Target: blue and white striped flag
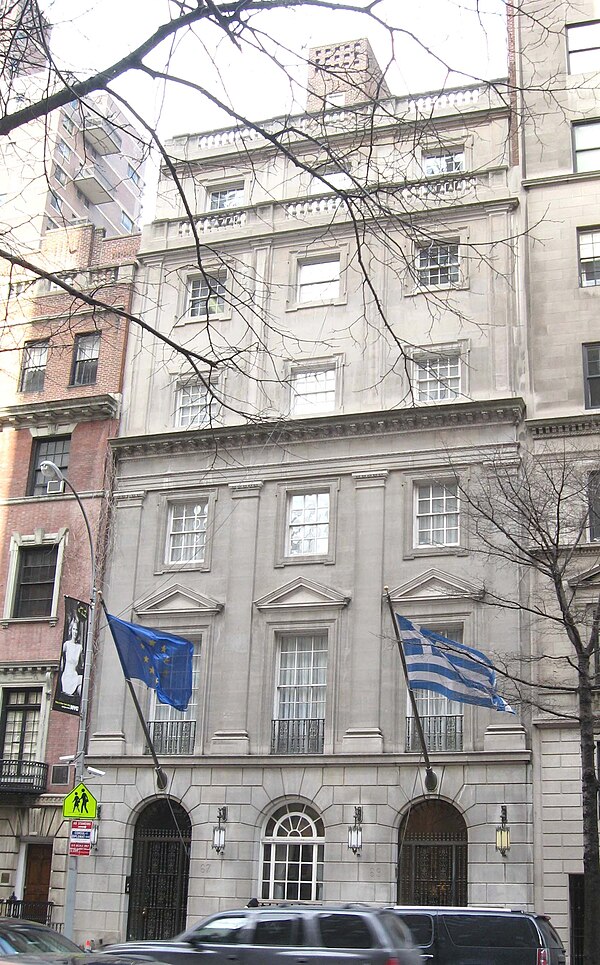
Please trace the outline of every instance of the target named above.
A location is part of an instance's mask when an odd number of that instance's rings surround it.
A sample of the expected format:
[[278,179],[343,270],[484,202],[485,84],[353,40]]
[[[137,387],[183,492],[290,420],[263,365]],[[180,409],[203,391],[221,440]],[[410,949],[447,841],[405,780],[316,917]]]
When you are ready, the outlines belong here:
[[424,627],[416,627],[410,621],[396,613],[396,617],[406,659],[408,678],[411,689],[431,690],[459,702],[493,708],[499,711],[514,713],[512,709],[496,690],[496,675],[493,665],[487,656],[481,652],[449,639]]

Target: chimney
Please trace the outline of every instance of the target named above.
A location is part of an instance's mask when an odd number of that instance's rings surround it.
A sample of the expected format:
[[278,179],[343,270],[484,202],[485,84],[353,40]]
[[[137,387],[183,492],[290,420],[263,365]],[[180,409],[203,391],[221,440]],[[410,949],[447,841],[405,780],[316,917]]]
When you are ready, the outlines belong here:
[[307,100],[307,111],[314,113],[333,108],[350,106],[362,102],[380,99],[391,96],[384,77],[367,38],[317,47],[309,49],[308,66],[309,64]]

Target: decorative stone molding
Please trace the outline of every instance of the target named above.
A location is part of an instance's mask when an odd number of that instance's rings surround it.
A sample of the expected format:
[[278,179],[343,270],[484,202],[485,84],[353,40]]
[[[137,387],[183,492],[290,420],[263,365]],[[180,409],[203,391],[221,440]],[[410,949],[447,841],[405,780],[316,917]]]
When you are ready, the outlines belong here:
[[66,424],[119,418],[121,398],[118,394],[109,393],[90,397],[28,403],[6,407],[0,410],[0,428],[12,427],[17,429],[27,427],[48,425],[60,429]]

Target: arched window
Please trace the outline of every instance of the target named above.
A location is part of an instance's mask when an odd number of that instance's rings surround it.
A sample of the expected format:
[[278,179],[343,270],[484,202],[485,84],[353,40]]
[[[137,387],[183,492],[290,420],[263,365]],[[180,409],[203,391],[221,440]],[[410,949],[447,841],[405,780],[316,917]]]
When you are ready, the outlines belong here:
[[413,805],[401,822],[399,834],[399,856],[398,903],[420,905],[467,905],[467,828],[462,815],[452,804],[439,800],[426,800]]
[[314,810],[307,805],[292,803],[278,808],[268,820],[263,840],[262,885],[261,895],[263,900],[318,900],[322,898],[324,850],[324,828],[322,820]]

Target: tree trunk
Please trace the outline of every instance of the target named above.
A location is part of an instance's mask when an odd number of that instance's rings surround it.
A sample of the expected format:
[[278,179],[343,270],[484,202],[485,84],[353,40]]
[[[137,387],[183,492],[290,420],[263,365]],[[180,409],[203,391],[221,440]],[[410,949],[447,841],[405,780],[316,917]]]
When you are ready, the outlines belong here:
[[598,825],[598,783],[596,775],[595,756],[594,722],[592,698],[592,683],[590,677],[590,659],[588,655],[578,654],[579,686],[578,690],[579,702],[581,762],[582,766],[583,842],[584,892],[584,942],[583,965],[600,965],[600,855]]

